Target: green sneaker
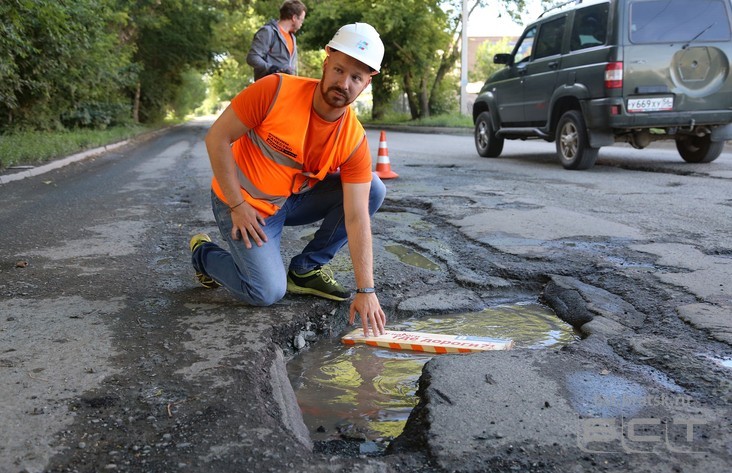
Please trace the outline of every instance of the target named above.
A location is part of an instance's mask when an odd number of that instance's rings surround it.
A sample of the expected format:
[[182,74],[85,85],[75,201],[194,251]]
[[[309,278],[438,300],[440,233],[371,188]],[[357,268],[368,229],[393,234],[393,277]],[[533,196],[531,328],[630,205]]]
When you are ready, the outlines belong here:
[[[197,270],[195,275],[200,284],[207,288],[215,289],[222,285],[209,276]],[[190,251],[193,253],[201,244],[208,242],[212,242],[211,238],[206,234],[200,233],[193,236],[190,241],[189,244]]]
[[343,301],[349,298],[352,294],[334,279],[332,270],[329,267],[325,266],[300,275],[291,270],[288,271],[287,284],[287,290],[292,293],[313,295],[336,301]]

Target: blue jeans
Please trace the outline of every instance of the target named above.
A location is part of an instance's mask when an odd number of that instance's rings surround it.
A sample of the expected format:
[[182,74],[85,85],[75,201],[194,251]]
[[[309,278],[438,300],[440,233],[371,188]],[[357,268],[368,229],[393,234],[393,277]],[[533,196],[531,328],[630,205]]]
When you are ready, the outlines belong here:
[[[267,240],[260,248],[254,244],[247,250],[243,240],[232,240],[231,235],[232,223],[229,207],[212,192],[212,206],[214,215],[223,238],[228,245],[228,251],[213,243],[203,243],[192,253],[192,263],[196,270],[208,275],[224,286],[236,297],[252,305],[259,306],[271,305],[284,297],[287,285],[287,279],[280,249],[282,228],[288,226],[304,225],[324,220],[312,239],[300,254],[292,258],[289,269],[302,273],[321,266],[331,261],[335,255],[347,242],[343,206],[343,195],[340,174],[332,174],[316,185],[309,192],[291,195],[277,213],[267,218],[262,228],[267,236]],[[385,184],[373,173],[369,198],[369,212],[372,216],[382,204],[386,193]]]

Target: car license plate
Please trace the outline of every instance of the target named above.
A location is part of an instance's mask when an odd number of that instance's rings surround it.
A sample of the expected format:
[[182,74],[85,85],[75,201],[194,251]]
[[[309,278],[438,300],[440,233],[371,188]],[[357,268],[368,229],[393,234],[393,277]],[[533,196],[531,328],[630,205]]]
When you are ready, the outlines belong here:
[[627,109],[629,113],[638,112],[645,112],[666,111],[673,110],[673,96],[665,96],[662,97],[633,98],[628,100]]

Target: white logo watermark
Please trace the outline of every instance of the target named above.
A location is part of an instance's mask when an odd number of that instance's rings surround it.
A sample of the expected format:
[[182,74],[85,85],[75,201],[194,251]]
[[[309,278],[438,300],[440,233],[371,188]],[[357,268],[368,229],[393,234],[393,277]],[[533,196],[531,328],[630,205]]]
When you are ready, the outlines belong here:
[[635,412],[644,407],[663,407],[669,410],[675,409],[688,411],[692,400],[685,397],[657,396],[647,396],[623,397],[597,399],[596,405],[602,409],[610,407],[619,414],[615,417],[588,417],[579,419],[578,445],[581,450],[588,453],[658,453],[662,451],[681,454],[703,454],[708,452],[704,447],[704,428],[710,423],[704,417],[685,414],[673,414],[661,417],[653,417],[625,415],[624,411]]

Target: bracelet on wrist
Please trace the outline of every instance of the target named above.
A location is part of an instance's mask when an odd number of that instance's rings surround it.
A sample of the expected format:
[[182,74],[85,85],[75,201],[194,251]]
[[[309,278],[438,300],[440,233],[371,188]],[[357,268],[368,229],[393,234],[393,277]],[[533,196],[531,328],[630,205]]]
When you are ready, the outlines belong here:
[[356,293],[374,293],[376,292],[374,287],[368,287],[364,288],[357,288]]
[[242,205],[245,201],[246,200],[242,200],[242,201],[234,206],[229,207],[230,209],[230,211],[232,211],[236,208]]

